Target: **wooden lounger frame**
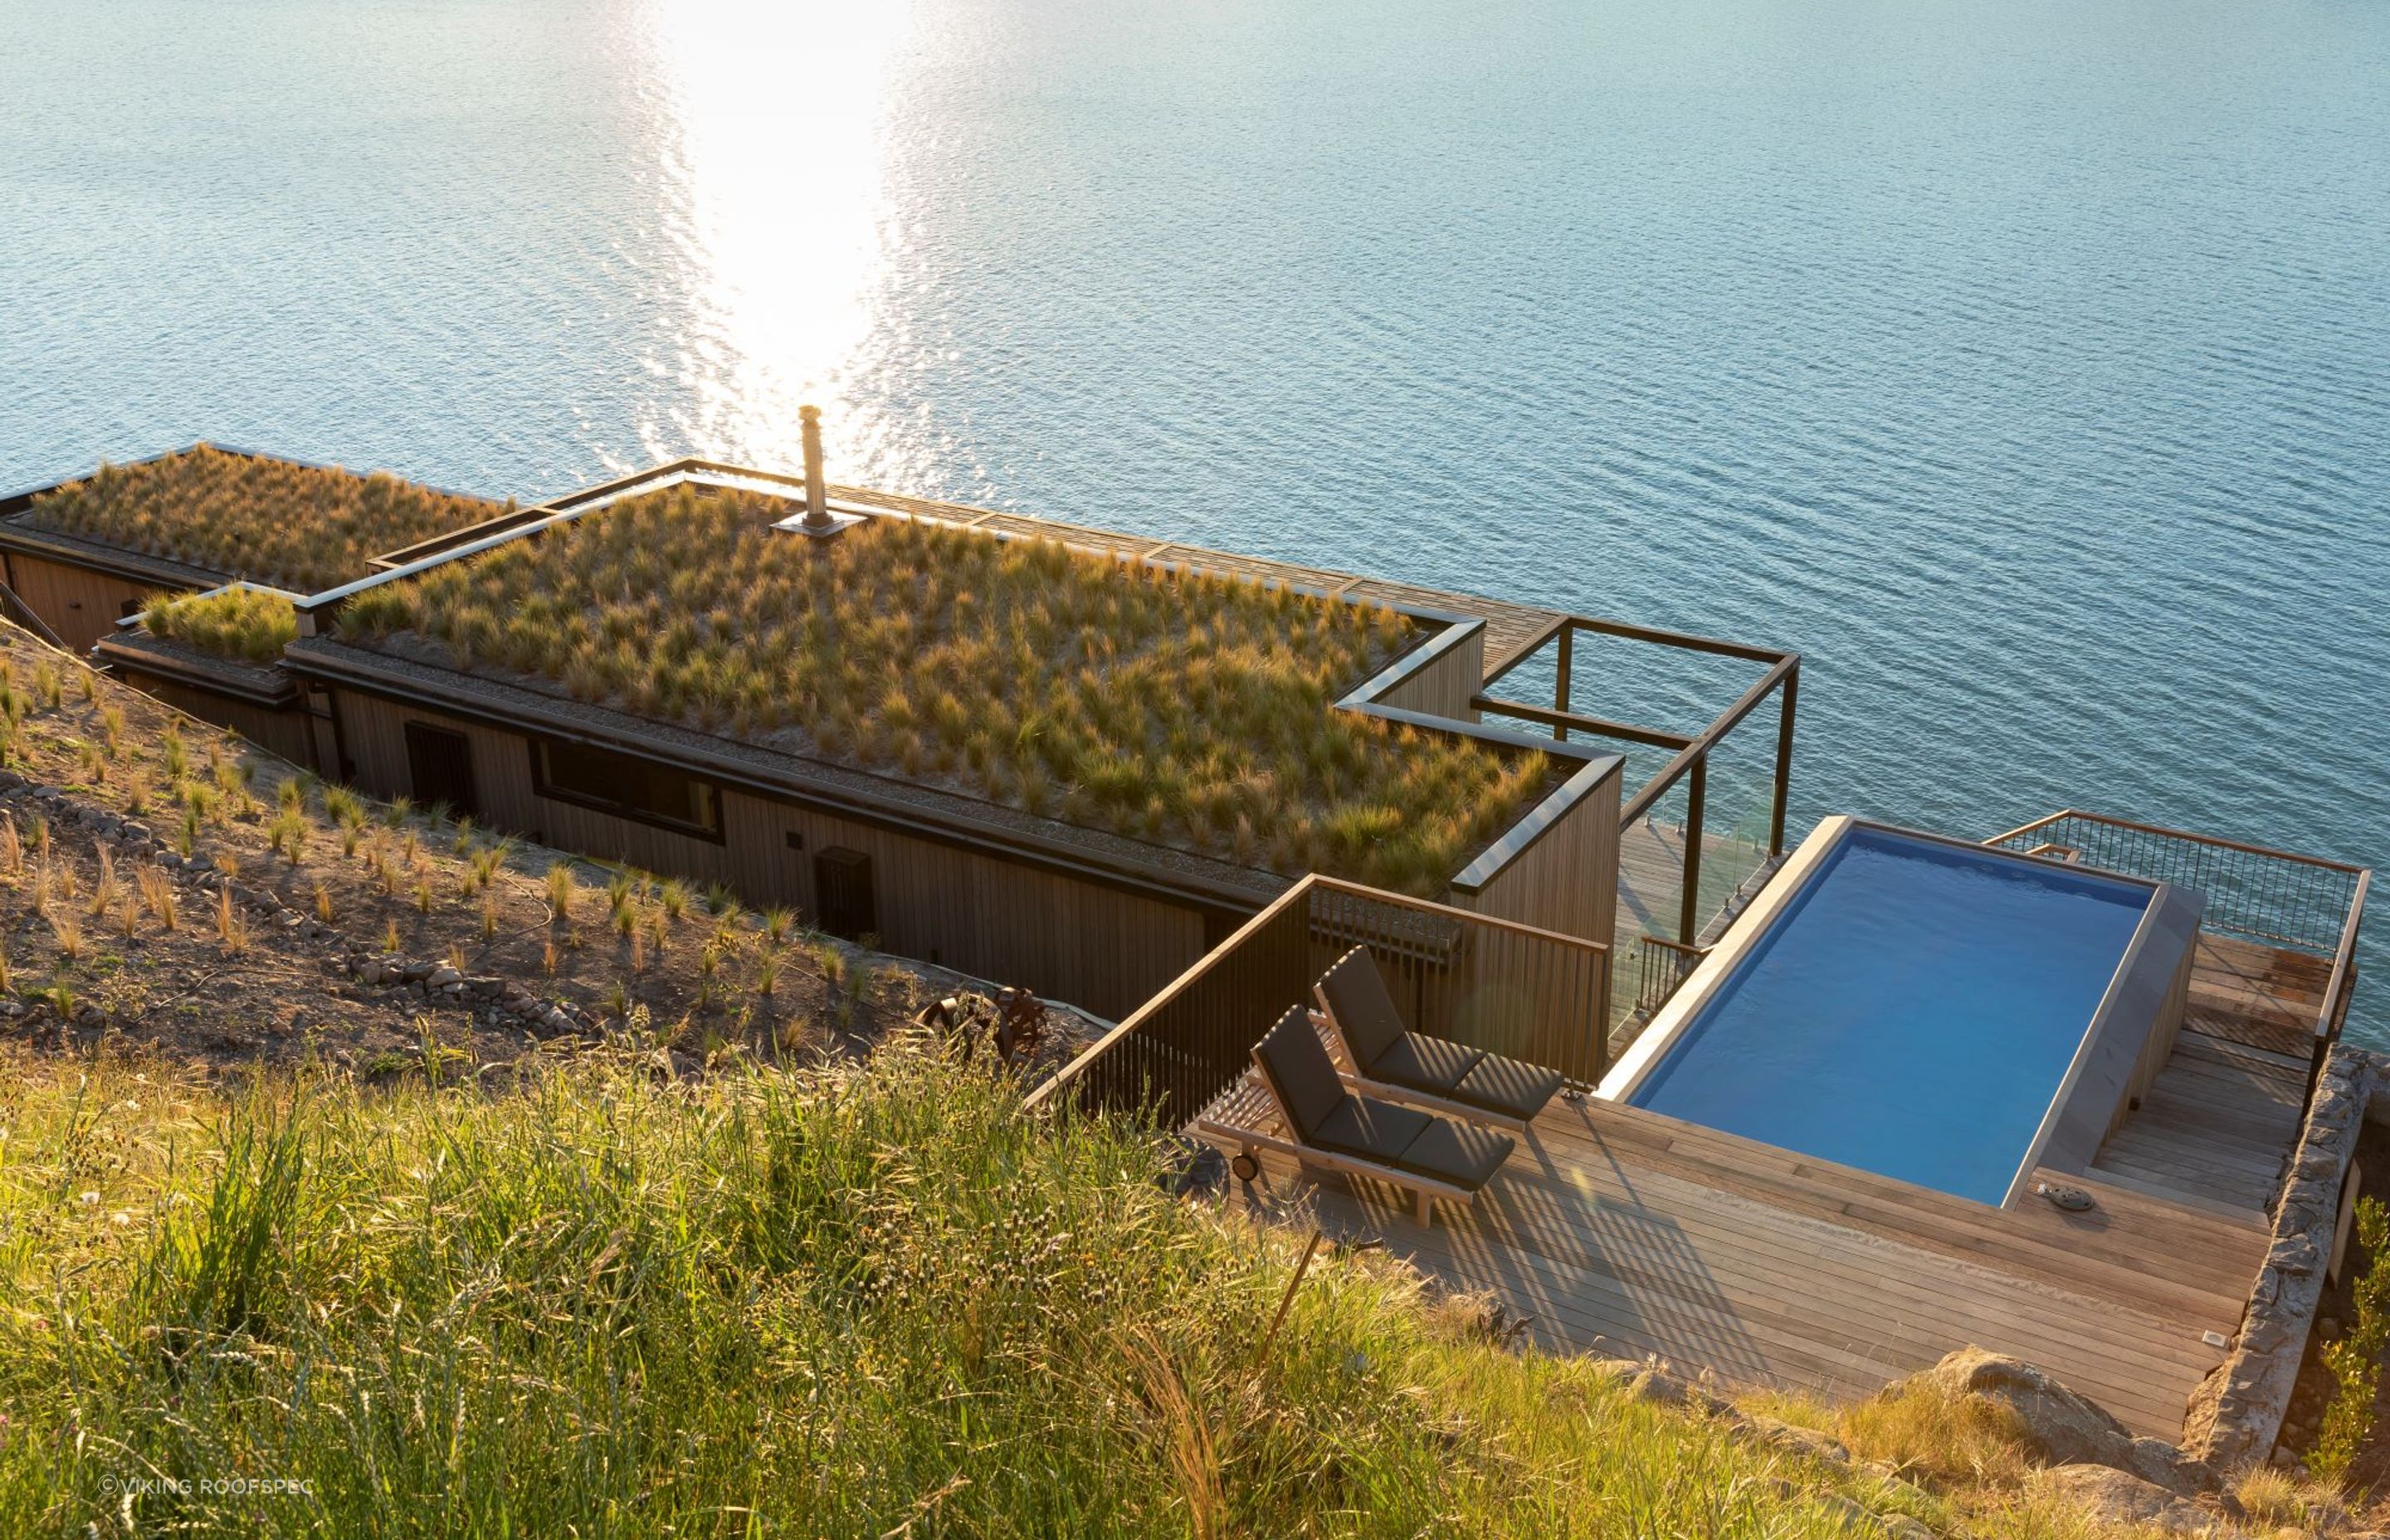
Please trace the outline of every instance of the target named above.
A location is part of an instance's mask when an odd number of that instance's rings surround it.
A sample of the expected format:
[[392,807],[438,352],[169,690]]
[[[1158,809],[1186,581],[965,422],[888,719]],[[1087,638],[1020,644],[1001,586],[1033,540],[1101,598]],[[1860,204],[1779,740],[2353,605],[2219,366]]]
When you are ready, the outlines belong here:
[[[1339,1078],[1359,1092],[1462,1120],[1501,1128],[1524,1136],[1532,1121],[1400,1084],[1373,1079],[1346,1067],[1358,1061],[1332,1012],[1324,1009],[1324,1001],[1309,1012],[1314,1027],[1326,1029],[1324,1035],[1332,1046],[1332,1055],[1339,1062]],[[1570,1094],[1564,1084],[1561,1096]]]
[[1194,1122],[1197,1133],[1238,1145],[1244,1156],[1257,1161],[1260,1150],[1291,1157],[1301,1163],[1377,1180],[1408,1190],[1414,1195],[1416,1218],[1423,1226],[1433,1223],[1433,1204],[1438,1199],[1471,1207],[1477,1191],[1365,1159],[1323,1149],[1259,1125],[1263,1119],[1250,1114],[1265,1108],[1282,1128],[1288,1126],[1286,1115],[1256,1069],[1253,1071]]

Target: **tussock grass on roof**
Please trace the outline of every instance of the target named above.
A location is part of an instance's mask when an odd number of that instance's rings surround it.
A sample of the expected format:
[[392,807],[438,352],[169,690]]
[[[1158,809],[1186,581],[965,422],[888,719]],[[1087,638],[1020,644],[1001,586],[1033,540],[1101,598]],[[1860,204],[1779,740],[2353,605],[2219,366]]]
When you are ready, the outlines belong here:
[[164,459],[131,466],[108,466],[34,502],[30,520],[37,525],[279,587],[314,592],[365,576],[370,558],[495,516],[493,505],[425,489],[382,471],[367,475],[255,459],[202,446]]
[[825,544],[767,527],[786,506],[740,494],[700,498],[685,488],[644,497],[474,559],[361,595],[340,622],[353,641],[412,631],[443,644],[461,668],[497,666],[559,683],[575,699],[954,788],[1025,810],[1292,874],[1316,867],[1411,892],[1434,892],[1547,781],[1548,763],[1334,712],[1330,702],[1415,640],[1415,626],[1396,612],[1311,599],[1231,579],[1156,575],[1042,542],[1005,542],[942,526],[877,520]]
[[228,589],[208,594],[157,598],[143,613],[142,623],[147,632],[216,656],[256,663],[274,662],[297,634],[296,615],[290,600],[254,589]]

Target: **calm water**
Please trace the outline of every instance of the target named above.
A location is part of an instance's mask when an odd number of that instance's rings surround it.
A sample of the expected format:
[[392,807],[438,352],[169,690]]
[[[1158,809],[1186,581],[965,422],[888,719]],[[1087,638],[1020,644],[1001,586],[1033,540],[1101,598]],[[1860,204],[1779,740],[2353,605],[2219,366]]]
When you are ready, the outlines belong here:
[[1637,1106],[1986,1203],[2000,1203],[2026,1155],[2148,905],[2148,889],[1863,829],[1847,836],[1763,942],[1750,953],[1631,1098]]
[[[0,483],[22,485],[199,436],[534,495],[689,450],[787,463],[800,399],[825,402],[840,476],[1795,647],[1806,653],[1799,803],[1982,834],[2071,802],[2388,865],[2390,504],[2390,8],[2376,0],[2192,0],[1538,4],[1118,0],[311,4],[0,4]],[[1605,677],[1590,709],[1687,719],[1690,679]],[[2390,915],[2382,916],[2359,1031],[2390,1041]]]

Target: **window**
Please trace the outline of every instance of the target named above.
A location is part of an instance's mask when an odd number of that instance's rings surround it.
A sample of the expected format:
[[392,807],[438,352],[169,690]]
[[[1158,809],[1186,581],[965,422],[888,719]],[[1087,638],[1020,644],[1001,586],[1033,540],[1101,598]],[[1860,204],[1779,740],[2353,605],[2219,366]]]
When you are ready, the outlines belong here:
[[718,790],[713,784],[636,757],[585,746],[537,739],[532,749],[534,789],[542,796],[718,841],[722,840]]

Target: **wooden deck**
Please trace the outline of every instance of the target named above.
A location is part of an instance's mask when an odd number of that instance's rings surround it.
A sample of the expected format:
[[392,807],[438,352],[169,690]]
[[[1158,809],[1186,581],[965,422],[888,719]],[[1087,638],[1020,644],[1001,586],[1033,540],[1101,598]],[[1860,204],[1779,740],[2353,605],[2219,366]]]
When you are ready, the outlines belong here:
[[2133,1117],[2104,1144],[2092,1169],[2104,1179],[2160,1196],[2260,1213],[2270,1210],[2297,1136],[2310,1061],[2313,1023],[2329,980],[2329,960],[2202,933],[2184,1031],[2173,1057]]
[[2195,974],[2193,1010],[2173,1059],[2143,1107],[2104,1147],[2092,1177],[2053,1177],[2094,1192],[2097,1209],[2071,1215],[2028,1195],[2011,1209],[1989,1208],[1634,1109],[1592,1100],[1554,1102],[1471,1212],[1441,1208],[1433,1226],[1415,1224],[1404,1194],[1380,1184],[1301,1173],[1291,1160],[1266,1156],[1264,1176],[1230,1200],[1273,1212],[1306,1204],[1335,1235],[1377,1238],[1449,1285],[1498,1293],[1548,1349],[1662,1358],[1736,1382],[1775,1384],[1839,1399],[1863,1395],[1969,1342],[2037,1361],[2103,1404],[2138,1432],[2178,1438],[2189,1394],[2223,1358],[2268,1242],[2267,1213],[2295,1135],[2306,1069],[2293,1032],[2309,961],[2232,943],[2203,943]]

